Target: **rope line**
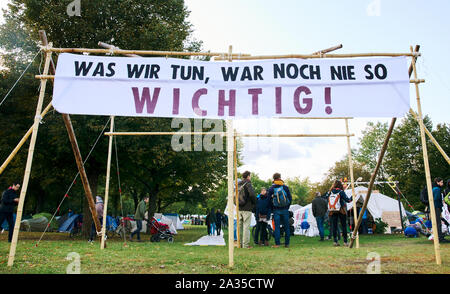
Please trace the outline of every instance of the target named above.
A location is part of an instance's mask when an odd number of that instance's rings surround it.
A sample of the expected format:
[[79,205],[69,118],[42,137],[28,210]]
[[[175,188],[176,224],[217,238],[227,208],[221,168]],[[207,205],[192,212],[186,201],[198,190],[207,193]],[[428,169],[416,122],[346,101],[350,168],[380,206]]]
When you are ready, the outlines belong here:
[[[34,61],[37,56],[38,56],[40,52],[41,54],[41,50],[39,50],[33,58],[32,60],[27,66],[20,76],[16,81],[9,91],[8,92],[0,103],[0,107],[1,106],[12,91],[18,83],[22,78],[25,73]],[[39,68],[40,70],[40,67]]]
[[[40,238],[35,245],[36,248],[40,242],[47,231],[48,228],[55,217],[61,206],[66,198],[69,198],[68,194],[75,183],[80,173],[79,170],[69,187],[60,203],[57,208],[48,224],[45,229]],[[94,144],[83,163],[83,167],[89,158],[91,154],[96,146],[100,138],[102,137],[105,130],[108,125],[110,118],[109,118],[99,135],[96,140]]]

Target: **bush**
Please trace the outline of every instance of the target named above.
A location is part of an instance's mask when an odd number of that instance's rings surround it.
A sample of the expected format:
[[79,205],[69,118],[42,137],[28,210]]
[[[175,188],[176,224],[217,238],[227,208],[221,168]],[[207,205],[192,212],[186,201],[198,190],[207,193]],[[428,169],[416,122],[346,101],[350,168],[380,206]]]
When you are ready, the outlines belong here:
[[377,218],[376,220],[375,218],[375,227],[374,234],[384,234],[388,225],[387,223],[383,222],[381,218]]

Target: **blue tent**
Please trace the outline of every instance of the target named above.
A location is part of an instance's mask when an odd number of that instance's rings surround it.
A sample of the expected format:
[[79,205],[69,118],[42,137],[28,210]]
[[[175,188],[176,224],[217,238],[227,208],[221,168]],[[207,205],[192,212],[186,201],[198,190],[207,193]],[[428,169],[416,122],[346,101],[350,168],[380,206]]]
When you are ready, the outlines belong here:
[[[5,231],[9,231],[8,221],[7,223],[6,219],[1,226],[1,228],[5,230]],[[13,223],[15,224],[16,219],[16,215],[14,212],[13,217]]]
[[70,232],[73,228],[75,223],[79,217],[81,215],[75,214],[70,217],[59,227],[58,232]]

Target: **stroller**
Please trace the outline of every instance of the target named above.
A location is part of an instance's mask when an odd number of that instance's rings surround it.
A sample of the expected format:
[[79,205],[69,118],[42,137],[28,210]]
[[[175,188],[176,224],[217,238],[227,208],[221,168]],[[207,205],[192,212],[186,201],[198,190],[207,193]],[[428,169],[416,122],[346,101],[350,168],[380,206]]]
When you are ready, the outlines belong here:
[[151,237],[151,242],[160,242],[160,240],[162,240],[167,239],[168,243],[173,243],[174,239],[171,231],[170,233],[169,226],[160,222],[159,222],[154,218],[152,218],[151,221],[147,222],[150,229]]

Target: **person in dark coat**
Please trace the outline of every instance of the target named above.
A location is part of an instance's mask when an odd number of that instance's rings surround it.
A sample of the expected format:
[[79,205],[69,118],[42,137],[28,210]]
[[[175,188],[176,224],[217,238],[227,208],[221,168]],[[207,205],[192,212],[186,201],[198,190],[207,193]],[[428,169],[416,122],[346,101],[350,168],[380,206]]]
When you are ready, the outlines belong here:
[[269,245],[268,241],[267,230],[268,221],[270,220],[270,216],[272,212],[271,209],[270,198],[268,197],[266,189],[262,188],[260,193],[257,198],[257,201],[255,217],[257,223],[255,230],[254,243],[257,245],[262,245],[267,246]]
[[321,192],[316,192],[316,197],[313,199],[312,204],[312,208],[313,214],[316,220],[319,231],[320,239],[320,241],[324,241],[324,220],[328,207],[327,209],[327,204],[326,200],[323,199],[320,193]]
[[13,213],[19,201],[17,194],[17,192],[20,188],[20,184],[18,182],[14,182],[13,185],[3,192],[1,201],[0,206],[0,227],[6,219],[9,227],[8,242],[11,242],[12,240],[14,228]]
[[[347,239],[347,230],[346,217],[347,211],[346,207],[348,206],[345,204],[352,201],[352,197],[349,198],[344,191],[344,188],[341,181],[337,180],[334,183],[329,196],[328,205],[329,210],[330,210],[330,202],[331,202],[330,197],[337,194],[339,195],[340,211],[329,211],[329,215],[330,218],[334,241],[334,246],[339,246],[338,239],[337,241],[338,235],[338,221],[341,223],[343,232],[344,246],[348,246]],[[332,202],[331,205],[336,205]]]
[[249,171],[245,171],[242,175],[242,180],[238,184],[238,190],[242,190],[244,194],[245,204],[239,204],[239,217],[241,229],[240,231],[242,235],[241,244],[241,248],[252,248],[250,245],[250,234],[251,236],[250,228],[252,213],[256,204],[256,197],[251,181],[251,174]]
[[221,233],[221,229],[223,220],[223,216],[220,211],[220,209],[217,209],[216,216],[216,228],[217,234],[219,237]]

